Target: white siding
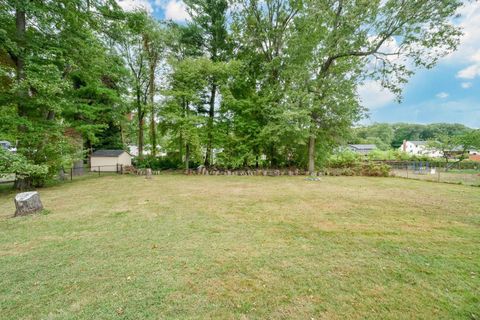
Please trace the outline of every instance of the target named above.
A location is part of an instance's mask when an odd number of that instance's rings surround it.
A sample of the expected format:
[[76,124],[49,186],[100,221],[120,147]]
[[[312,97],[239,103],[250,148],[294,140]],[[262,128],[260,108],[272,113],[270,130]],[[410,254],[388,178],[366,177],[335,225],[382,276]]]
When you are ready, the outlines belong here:
[[124,152],[117,157],[91,157],[90,161],[91,171],[97,171],[99,170],[105,172],[117,172],[117,165],[130,166],[131,164],[131,157],[128,153]]

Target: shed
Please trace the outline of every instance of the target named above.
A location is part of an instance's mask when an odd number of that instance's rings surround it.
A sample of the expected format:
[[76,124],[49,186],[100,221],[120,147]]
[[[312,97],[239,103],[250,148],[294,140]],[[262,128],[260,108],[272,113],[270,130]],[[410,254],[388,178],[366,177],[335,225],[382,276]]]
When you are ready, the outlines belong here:
[[117,172],[121,167],[130,166],[132,162],[132,158],[130,154],[123,150],[97,150],[91,155],[90,162],[91,171]]

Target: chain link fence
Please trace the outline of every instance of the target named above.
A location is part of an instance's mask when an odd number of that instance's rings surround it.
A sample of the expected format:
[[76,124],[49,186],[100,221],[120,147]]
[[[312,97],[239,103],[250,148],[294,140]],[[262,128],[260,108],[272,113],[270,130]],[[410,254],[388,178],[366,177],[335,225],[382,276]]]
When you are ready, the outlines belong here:
[[437,162],[421,161],[382,161],[391,167],[393,176],[412,179],[438,182],[460,184],[476,186],[480,186],[480,163],[457,163],[449,164]]

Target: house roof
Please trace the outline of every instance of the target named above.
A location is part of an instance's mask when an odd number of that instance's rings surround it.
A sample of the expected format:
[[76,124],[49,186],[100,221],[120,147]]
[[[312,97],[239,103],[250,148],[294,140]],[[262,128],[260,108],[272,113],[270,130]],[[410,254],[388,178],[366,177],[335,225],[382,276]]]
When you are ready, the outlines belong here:
[[426,145],[427,143],[427,141],[406,141],[416,145]]
[[125,152],[124,150],[95,150],[97,151],[93,152],[92,157],[117,157],[121,155],[121,154]]
[[360,150],[372,150],[377,148],[375,144],[350,144],[349,146],[352,148]]

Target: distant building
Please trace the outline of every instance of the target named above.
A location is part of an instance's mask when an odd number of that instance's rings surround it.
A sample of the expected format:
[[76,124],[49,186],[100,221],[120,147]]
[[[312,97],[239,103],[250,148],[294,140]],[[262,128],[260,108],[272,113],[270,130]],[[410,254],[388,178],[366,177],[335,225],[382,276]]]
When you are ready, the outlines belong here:
[[480,162],[480,151],[478,150],[470,150],[469,153],[469,160],[474,161]]
[[444,156],[443,155],[441,151],[430,147],[428,147],[428,142],[426,141],[410,141],[404,140],[402,145],[399,149],[402,151],[411,155],[427,156],[432,158],[436,158]]
[[91,171],[118,172],[116,171],[121,170],[121,166],[131,166],[132,162],[132,156],[124,150],[97,150],[91,155],[90,160]]
[[[138,146],[134,145],[130,145],[128,146],[129,152],[133,157],[137,157],[139,155],[139,151]],[[156,152],[157,157],[163,157],[167,156],[167,153],[163,151],[160,145],[157,145],[157,154]],[[151,154],[151,145],[148,144],[144,146],[143,153],[144,156],[147,156]]]
[[16,148],[8,141],[0,141],[0,148],[1,148],[8,151],[15,152],[16,152]]
[[348,147],[348,149],[356,153],[366,155],[373,151],[377,149],[376,145],[374,144],[349,144]]

